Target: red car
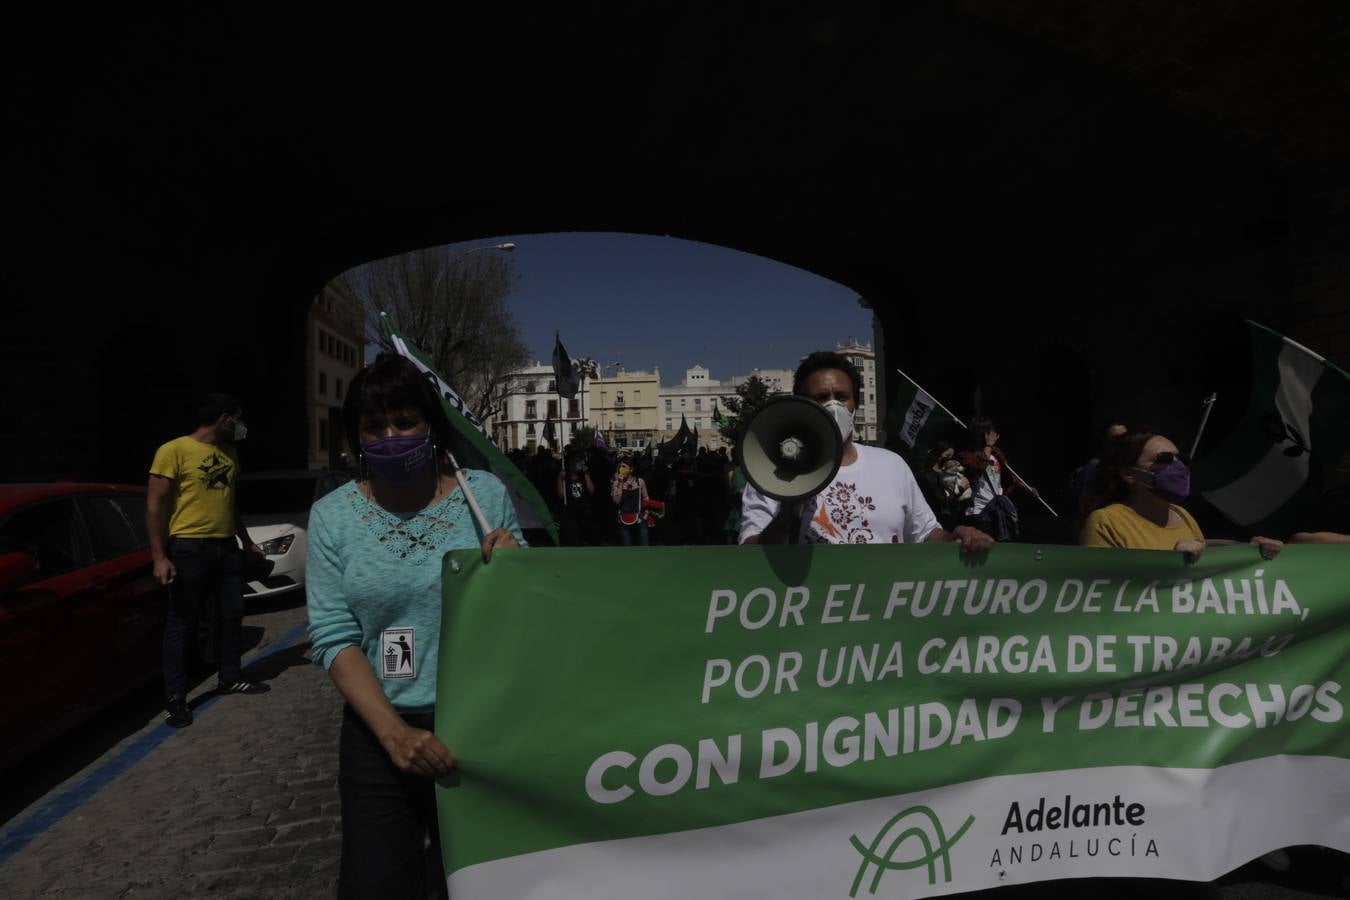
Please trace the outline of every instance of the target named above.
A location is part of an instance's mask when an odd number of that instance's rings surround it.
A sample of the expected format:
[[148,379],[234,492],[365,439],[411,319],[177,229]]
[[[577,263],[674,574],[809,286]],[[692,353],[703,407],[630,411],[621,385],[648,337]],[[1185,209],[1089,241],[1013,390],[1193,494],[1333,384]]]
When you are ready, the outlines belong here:
[[145,487],[62,483],[0,486],[0,686],[0,769],[15,762],[123,695],[160,675],[161,638],[168,591],[154,580],[145,526]]

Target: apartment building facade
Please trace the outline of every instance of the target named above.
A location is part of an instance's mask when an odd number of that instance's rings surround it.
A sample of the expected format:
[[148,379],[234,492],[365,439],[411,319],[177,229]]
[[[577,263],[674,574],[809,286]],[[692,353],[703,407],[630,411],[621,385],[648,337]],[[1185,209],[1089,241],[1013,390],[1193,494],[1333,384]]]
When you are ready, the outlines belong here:
[[311,302],[306,328],[307,467],[313,469],[350,467],[354,461],[354,453],[347,447],[341,424],[341,406],[352,378],[363,364],[365,337],[361,311],[357,305],[332,292],[322,292]]
[[503,393],[492,413],[484,423],[485,431],[499,448],[505,451],[517,449],[533,450],[546,444],[545,437],[546,423],[553,421],[555,448],[563,447],[571,440],[576,428],[586,423],[590,404],[589,395],[592,385],[590,381],[585,382],[575,398],[559,398],[552,365],[536,362],[509,375],[503,381]]

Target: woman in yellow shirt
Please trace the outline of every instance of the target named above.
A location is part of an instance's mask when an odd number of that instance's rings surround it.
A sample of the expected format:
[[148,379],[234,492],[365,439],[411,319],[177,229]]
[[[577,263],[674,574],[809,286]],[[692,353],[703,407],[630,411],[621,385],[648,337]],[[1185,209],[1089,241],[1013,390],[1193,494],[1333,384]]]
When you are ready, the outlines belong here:
[[[1089,510],[1078,541],[1082,546],[1181,551],[1191,563],[1198,560],[1205,547],[1204,535],[1192,516],[1178,504],[1189,495],[1190,473],[1176,446],[1166,437],[1148,432],[1131,432],[1116,438],[1110,445],[1094,475],[1085,508]],[[1255,536],[1251,541],[1266,559],[1273,558],[1283,547],[1281,541]]]

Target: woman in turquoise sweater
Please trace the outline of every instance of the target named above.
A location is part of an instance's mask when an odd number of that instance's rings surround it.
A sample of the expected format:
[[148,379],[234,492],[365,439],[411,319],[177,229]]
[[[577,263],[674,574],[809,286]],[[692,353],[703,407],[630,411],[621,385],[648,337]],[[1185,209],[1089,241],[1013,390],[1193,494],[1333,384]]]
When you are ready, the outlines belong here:
[[325,668],[346,700],[340,739],[339,781],[343,831],[339,897],[426,897],[428,889],[444,893],[434,797],[434,779],[446,775],[455,764],[453,755],[433,733],[441,595],[441,559],[448,550],[480,547],[486,562],[497,548],[525,546],[509,496],[496,476],[477,470],[467,472],[467,482],[493,530],[481,534],[444,452],[456,438],[435,392],[413,364],[402,357],[386,353],[353,378],[342,411],[348,445],[360,448],[362,478],[327,495],[313,506],[309,520],[306,583],[312,658]]

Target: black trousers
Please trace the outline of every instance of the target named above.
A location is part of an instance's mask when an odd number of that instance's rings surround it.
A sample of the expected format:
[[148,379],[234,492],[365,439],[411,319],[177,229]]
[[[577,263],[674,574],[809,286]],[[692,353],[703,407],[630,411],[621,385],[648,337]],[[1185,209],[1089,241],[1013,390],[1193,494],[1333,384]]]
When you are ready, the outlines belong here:
[[189,653],[197,643],[199,622],[204,617],[209,626],[211,646],[219,661],[219,680],[230,685],[239,680],[242,633],[242,554],[234,537],[197,539],[171,537],[165,550],[177,573],[170,587],[162,649],[162,665],[166,698],[186,694]]
[[[400,772],[365,721],[348,705],[344,707],[339,750],[339,789],[341,802],[342,842],[338,896],[344,900],[423,898],[430,896],[448,898],[442,862],[433,781],[420,775]],[[402,716],[413,727],[432,730],[435,716],[430,713]]]

